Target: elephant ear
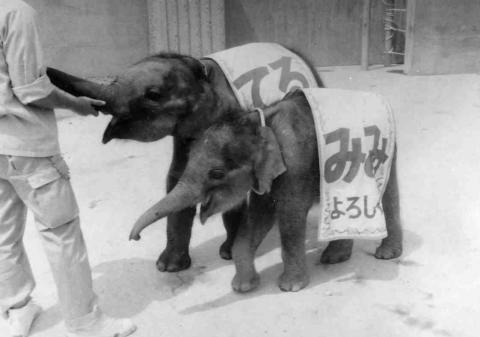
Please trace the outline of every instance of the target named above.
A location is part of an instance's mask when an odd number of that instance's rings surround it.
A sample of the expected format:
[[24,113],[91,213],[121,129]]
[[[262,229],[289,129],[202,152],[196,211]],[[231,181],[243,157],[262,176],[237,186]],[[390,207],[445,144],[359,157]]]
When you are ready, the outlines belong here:
[[203,64],[197,59],[193,57],[185,55],[182,55],[182,60],[192,72],[197,79],[202,80],[207,80],[207,73],[205,68]]
[[255,182],[254,183],[253,189],[255,193],[260,194],[269,193],[271,189],[271,185],[274,179],[281,175],[287,170],[284,162],[278,142],[271,128],[265,126],[260,128],[260,135],[262,139],[262,149],[258,157],[255,162],[254,167]]

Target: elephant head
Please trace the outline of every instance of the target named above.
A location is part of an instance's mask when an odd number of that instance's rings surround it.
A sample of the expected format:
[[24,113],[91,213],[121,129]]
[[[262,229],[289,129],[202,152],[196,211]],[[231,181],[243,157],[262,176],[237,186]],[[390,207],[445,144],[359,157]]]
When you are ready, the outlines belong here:
[[270,191],[271,182],[286,170],[281,153],[279,145],[273,132],[270,128],[261,126],[257,112],[246,114],[242,112],[236,111],[228,114],[209,127],[206,131],[192,146],[186,168],[174,189],[163,199],[146,211],[136,222],[130,234],[130,239],[139,240],[141,231],[148,226],[158,220],[182,209],[201,203],[200,214],[200,219],[203,224],[211,215],[231,209],[245,200],[248,192],[252,190],[256,193],[262,194]]
[[103,85],[73,76],[53,68],[47,68],[47,74],[54,85],[76,96],[87,96],[107,101],[106,106],[102,107],[102,111],[107,114],[111,114],[112,118],[104,133],[103,142],[106,143],[112,139],[131,139],[145,142],[154,141],[177,132],[181,132],[186,123],[203,123],[200,117],[196,120],[183,118],[188,114],[194,115],[195,111],[206,104],[205,102],[212,99],[212,94],[207,81],[203,65],[197,59],[187,56],[176,54],[165,53],[146,58],[130,67],[109,84]]

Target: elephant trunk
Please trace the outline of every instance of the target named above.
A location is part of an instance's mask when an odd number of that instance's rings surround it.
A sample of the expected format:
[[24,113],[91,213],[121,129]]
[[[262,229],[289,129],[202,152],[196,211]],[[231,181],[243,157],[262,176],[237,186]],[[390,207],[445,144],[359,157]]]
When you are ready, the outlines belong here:
[[183,183],[179,182],[171,192],[167,194],[167,196],[158,202],[145,212],[135,223],[130,233],[129,239],[139,241],[141,231],[153,223],[173,213],[196,204],[199,200],[200,196],[200,192],[195,192],[195,189]]
[[48,67],[46,71],[47,75],[52,83],[57,87],[75,96],[85,96],[101,100],[107,102],[107,106],[112,104],[115,100],[113,87],[97,83],[68,74],[57,69]]

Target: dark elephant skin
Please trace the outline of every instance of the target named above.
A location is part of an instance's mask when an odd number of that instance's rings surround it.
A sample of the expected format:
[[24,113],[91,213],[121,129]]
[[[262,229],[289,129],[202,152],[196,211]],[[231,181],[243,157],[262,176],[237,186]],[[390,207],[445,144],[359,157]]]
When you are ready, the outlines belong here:
[[[73,76],[53,68],[48,68],[47,73],[53,84],[76,96],[88,96],[107,101],[106,107],[102,107],[102,112],[113,116],[103,135],[103,144],[113,139],[127,139],[148,142],[156,141],[168,135],[174,135],[174,153],[167,179],[167,191],[170,192],[176,184],[186,165],[189,151],[192,141],[200,137],[203,132],[212,122],[220,117],[228,110],[240,107],[222,71],[215,62],[172,53],[162,53],[147,58],[131,66],[108,85],[102,85]],[[191,207],[180,210],[167,218],[167,245],[157,261],[157,268],[161,271],[175,272],[190,267],[189,245],[195,208]],[[220,256],[225,259],[231,259],[231,249],[235,233],[239,224],[246,218],[243,214],[245,206],[241,205],[223,215],[227,237],[220,249]],[[323,86],[317,75],[317,83]]]
[[[143,215],[136,223],[130,234],[131,239],[138,240],[143,229],[187,204],[192,205],[201,203],[201,222],[213,214],[223,212],[242,203],[246,195],[250,191],[246,222],[240,226],[233,246],[233,257],[236,268],[236,274],[232,282],[233,289],[239,292],[251,291],[259,284],[259,276],[255,269],[254,260],[256,249],[276,221],[279,226],[284,270],[278,281],[280,289],[286,291],[297,291],[305,287],[309,281],[306,263],[305,241],[307,213],[319,195],[319,172],[317,144],[313,117],[303,92],[296,91],[287,95],[285,99],[265,109],[266,123],[269,128],[261,128],[257,111],[247,114],[234,110],[214,123],[199,140],[194,141],[186,168],[175,189]],[[377,249],[375,255],[378,259],[390,259],[400,256],[402,249],[402,235],[399,212],[399,199],[395,163],[394,159],[389,181],[382,201],[386,218],[388,235]],[[335,262],[346,259],[351,255],[352,240],[338,240],[331,242],[321,258],[325,262]]]

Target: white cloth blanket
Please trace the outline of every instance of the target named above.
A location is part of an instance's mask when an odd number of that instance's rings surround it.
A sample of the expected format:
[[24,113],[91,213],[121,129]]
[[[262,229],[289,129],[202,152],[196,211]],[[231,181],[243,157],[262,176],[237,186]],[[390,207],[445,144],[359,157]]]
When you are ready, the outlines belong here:
[[287,92],[295,88],[313,88],[318,86],[314,76],[305,62],[298,56],[281,45],[273,43],[251,43],[228,49],[204,57],[210,59],[217,63],[224,73],[241,107],[248,110],[268,106],[282,99]]
[[316,88],[318,89],[305,89],[304,92],[311,107],[315,123],[319,155],[320,175],[320,199],[319,240],[324,241],[359,238],[366,239],[380,239],[386,237],[387,233],[382,203],[382,198],[389,177],[395,146],[395,125],[393,113],[388,103],[380,96],[372,93],[348,90]]

